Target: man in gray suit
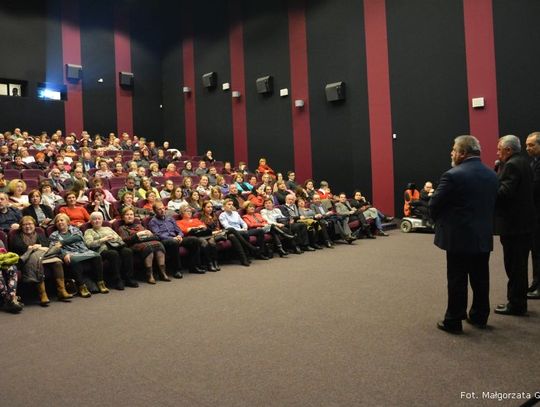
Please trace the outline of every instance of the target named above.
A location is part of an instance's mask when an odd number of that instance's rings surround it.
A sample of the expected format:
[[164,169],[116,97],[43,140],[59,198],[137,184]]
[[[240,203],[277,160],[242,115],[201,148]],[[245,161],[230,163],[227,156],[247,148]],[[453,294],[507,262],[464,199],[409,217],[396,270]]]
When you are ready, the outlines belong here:
[[528,290],[527,299],[540,299],[540,132],[533,132],[527,137],[526,144],[526,150],[531,159],[530,165],[533,172],[533,197],[536,215],[536,221],[531,250],[533,271],[533,280]]
[[[452,168],[442,175],[438,186],[429,202],[429,208],[435,224],[435,245],[446,251],[447,262],[448,302],[444,320],[437,323],[438,328],[449,333],[457,334],[462,332],[462,320],[466,319],[470,324],[485,329],[490,311],[489,296],[489,257],[493,247],[493,217],[497,191],[497,178],[495,173],[480,161],[481,146],[474,136],[464,135],[456,138],[451,152]],[[472,305],[467,316],[468,279],[470,280],[473,296]]]

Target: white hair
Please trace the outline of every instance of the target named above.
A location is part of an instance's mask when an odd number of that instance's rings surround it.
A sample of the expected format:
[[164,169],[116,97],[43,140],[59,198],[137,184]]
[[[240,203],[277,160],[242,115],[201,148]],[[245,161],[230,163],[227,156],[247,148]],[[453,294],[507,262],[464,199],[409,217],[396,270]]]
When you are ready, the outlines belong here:
[[503,148],[510,148],[514,153],[522,151],[521,150],[521,143],[518,137],[514,135],[507,135],[500,138],[499,142]]

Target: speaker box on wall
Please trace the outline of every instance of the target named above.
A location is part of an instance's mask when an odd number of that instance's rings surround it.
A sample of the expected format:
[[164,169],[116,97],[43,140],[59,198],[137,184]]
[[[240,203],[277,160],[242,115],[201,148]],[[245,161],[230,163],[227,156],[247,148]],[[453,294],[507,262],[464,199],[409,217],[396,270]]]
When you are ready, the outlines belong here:
[[325,88],[326,96],[327,101],[330,102],[336,101],[345,100],[345,83],[341,81],[339,82],[338,82],[327,84]]
[[119,72],[119,83],[121,87],[126,88],[132,88],[134,84],[134,74],[130,72]]
[[273,77],[271,76],[263,76],[265,77],[261,77],[256,80],[257,93],[264,94],[272,93],[273,91]]
[[217,76],[216,72],[210,72],[202,75],[202,81],[203,87],[208,88],[215,88],[217,85]]
[[80,65],[70,64],[66,64],[66,76],[67,80],[72,81],[78,81],[83,78],[82,77],[82,66]]

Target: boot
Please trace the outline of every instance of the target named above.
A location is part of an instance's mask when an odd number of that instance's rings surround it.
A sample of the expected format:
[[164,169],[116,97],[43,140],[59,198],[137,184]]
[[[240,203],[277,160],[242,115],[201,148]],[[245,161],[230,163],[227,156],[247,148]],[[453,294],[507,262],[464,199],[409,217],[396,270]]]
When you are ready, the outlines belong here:
[[37,286],[40,299],[40,305],[44,307],[46,307],[49,305],[50,301],[47,295],[47,294],[44,281],[40,281],[42,282]]
[[67,292],[65,285],[65,282],[63,278],[57,278],[56,280],[57,292],[57,296],[59,301],[69,302],[70,299],[73,298],[73,295]]
[[85,284],[83,284],[78,287],[78,289],[79,295],[83,298],[87,298],[91,297],[91,293],[90,292]]
[[102,280],[101,280],[97,282],[97,284],[99,291],[101,294],[105,294],[109,293],[109,289],[106,286],[104,281]]
[[148,268],[146,273],[147,277],[147,282],[150,284],[156,284],[156,282],[153,275],[153,271],[151,267],[149,269]]
[[220,271],[221,270],[217,261],[218,260],[214,260],[213,263],[213,265],[216,270],[216,271]]
[[279,234],[284,237],[288,239],[293,239],[297,236],[286,233],[284,230],[283,230],[278,227],[274,226],[274,228],[273,229]]
[[23,310],[23,306],[19,303],[17,298],[16,296],[12,296],[10,300],[6,301],[6,302],[3,307],[3,310],[10,313],[15,314],[19,313]]
[[283,249],[282,245],[277,245],[279,246],[275,246],[277,247],[277,251],[280,257],[286,257],[288,253]]
[[159,265],[160,280],[165,281],[170,282],[171,280],[167,274],[166,271],[165,265]]

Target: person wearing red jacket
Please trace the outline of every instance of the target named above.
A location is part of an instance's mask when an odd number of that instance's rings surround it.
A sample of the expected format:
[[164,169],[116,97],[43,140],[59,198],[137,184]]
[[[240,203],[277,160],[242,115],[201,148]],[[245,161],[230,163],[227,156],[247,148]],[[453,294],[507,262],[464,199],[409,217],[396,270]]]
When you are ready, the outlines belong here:
[[246,214],[241,217],[246,223],[249,229],[262,229],[266,233],[270,233],[273,239],[274,244],[280,257],[287,256],[287,252],[283,249],[281,238],[293,239],[295,237],[288,234],[280,229],[275,225],[271,225],[263,218],[261,214],[255,211],[255,205],[251,202],[245,202],[244,209],[246,210]]

